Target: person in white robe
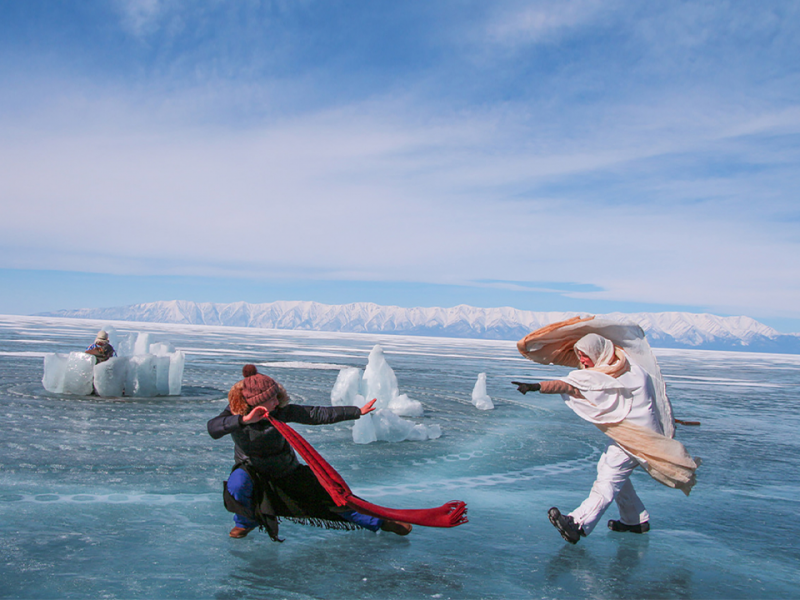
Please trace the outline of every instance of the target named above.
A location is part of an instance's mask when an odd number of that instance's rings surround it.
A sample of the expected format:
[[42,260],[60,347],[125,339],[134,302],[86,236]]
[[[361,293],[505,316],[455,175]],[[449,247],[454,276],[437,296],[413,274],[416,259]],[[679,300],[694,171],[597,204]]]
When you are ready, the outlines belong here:
[[[620,347],[601,335],[590,333],[574,343],[573,350],[582,367],[561,379],[530,384],[514,382],[520,392],[560,393],[569,407],[579,416],[604,431],[612,440],[599,460],[596,480],[587,499],[566,516],[553,506],[547,516],[566,541],[574,544],[591,533],[611,503],[616,501],[620,515],[619,520],[608,520],[608,527],[613,530],[640,533],[648,532],[650,516],[630,481],[631,472],[641,465],[653,477],[665,485],[683,490],[687,496],[695,482],[695,470],[699,464],[689,456],[682,444],[673,439],[674,431],[671,420],[671,410],[664,410],[665,395],[660,409],[653,378]],[[664,412],[669,412],[669,422],[663,419]]]

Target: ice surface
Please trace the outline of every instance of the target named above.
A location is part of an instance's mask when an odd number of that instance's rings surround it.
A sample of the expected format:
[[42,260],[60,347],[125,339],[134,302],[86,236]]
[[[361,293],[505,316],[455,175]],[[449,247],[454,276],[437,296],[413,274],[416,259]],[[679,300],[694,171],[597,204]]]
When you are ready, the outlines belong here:
[[[115,323],[121,336],[143,329],[188,351],[181,395],[156,400],[134,397],[125,400],[47,393],[42,388],[42,354],[80,349],[102,323],[77,320],[0,316],[0,403],[4,429],[0,441],[0,578],[3,598],[306,598],[386,600],[419,598],[488,599],[666,598],[795,598],[800,587],[800,522],[797,518],[800,494],[800,356],[673,350],[656,350],[677,418],[701,420],[701,427],[678,427],[677,438],[704,461],[690,497],[658,484],[638,468],[631,479],[651,516],[652,529],[645,535],[615,533],[602,526],[574,546],[564,542],[546,518],[549,506],[571,511],[588,496],[607,437],[574,415],[558,396],[519,394],[510,381],[552,379],[566,375],[568,368],[536,365],[520,358],[514,343],[457,339]],[[368,353],[379,342],[399,380],[400,390],[424,405],[426,418],[405,421],[441,424],[442,437],[422,443],[355,444],[350,421],[327,426],[293,425],[366,501],[397,508],[423,508],[458,499],[468,502],[470,523],[454,529],[416,528],[404,538],[382,532],[325,530],[284,521],[279,545],[257,530],[241,541],[227,537],[233,521],[221,503],[221,484],[234,464],[231,436],[211,440],[205,423],[226,408],[225,393],[240,377],[243,362],[290,363],[292,368],[268,367],[263,372],[277,377],[298,404],[328,404],[337,371],[298,368],[286,348],[304,351],[315,363],[334,346],[341,349],[343,365],[363,370]],[[477,411],[470,398],[479,372],[485,372],[495,411]],[[737,380],[770,385],[737,389],[723,383]],[[612,504],[603,519],[618,518]],[[331,556],[346,557],[331,569]]]
[[362,407],[368,400],[376,399],[375,411],[363,416],[353,424],[353,441],[360,444],[366,444],[376,441],[398,442],[409,440],[422,441],[441,437],[441,427],[437,425],[411,422],[400,417],[404,416],[421,418],[423,414],[422,403],[399,393],[397,377],[387,362],[381,345],[375,345],[370,352],[367,365],[363,373],[358,368],[346,368],[341,370],[331,392],[331,405],[336,406],[355,406]]
[[486,373],[480,373],[473,389],[472,394],[472,402],[479,410],[489,410],[494,408],[494,405],[487,393],[486,382]]
[[138,397],[180,395],[186,355],[181,351],[176,351],[169,342],[152,342],[152,334],[140,332],[121,337],[112,325],[104,325],[103,329],[108,333],[110,342],[117,352],[117,356],[95,365],[95,358],[82,352],[72,352],[68,355],[47,353],[44,359],[44,373],[42,381],[44,388],[50,392],[83,395],[89,395],[94,390],[97,395],[107,397],[133,396]]

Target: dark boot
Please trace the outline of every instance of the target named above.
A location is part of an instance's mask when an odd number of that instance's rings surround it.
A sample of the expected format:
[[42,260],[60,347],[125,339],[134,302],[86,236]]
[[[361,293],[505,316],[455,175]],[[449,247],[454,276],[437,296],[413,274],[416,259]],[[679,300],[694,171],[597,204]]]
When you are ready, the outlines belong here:
[[247,536],[254,528],[242,528],[237,526],[232,529],[228,535],[232,538],[243,538]]
[[608,525],[609,529],[616,532],[631,532],[641,534],[650,530],[650,526],[648,521],[634,525],[627,525],[618,520],[609,520]]
[[380,527],[381,530],[394,533],[398,535],[403,536],[408,535],[412,529],[412,525],[407,523],[397,521],[389,520],[385,520]]
[[571,516],[563,516],[556,507],[551,507],[548,512],[548,516],[550,521],[558,530],[564,540],[572,544],[577,544],[581,536],[585,536],[580,527],[576,524]]

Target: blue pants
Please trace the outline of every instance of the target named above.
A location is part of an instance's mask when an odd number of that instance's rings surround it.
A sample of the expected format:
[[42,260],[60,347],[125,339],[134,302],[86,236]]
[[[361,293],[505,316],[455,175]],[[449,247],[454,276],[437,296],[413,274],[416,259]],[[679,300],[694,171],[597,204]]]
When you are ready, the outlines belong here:
[[[243,469],[235,469],[231,474],[227,483],[228,492],[240,503],[249,509],[252,505],[253,481],[247,472]],[[378,531],[384,521],[378,518],[362,514],[355,511],[350,510],[335,514],[348,521],[372,531]],[[251,529],[257,527],[258,523],[248,518],[238,514],[234,514],[234,522],[236,527]]]

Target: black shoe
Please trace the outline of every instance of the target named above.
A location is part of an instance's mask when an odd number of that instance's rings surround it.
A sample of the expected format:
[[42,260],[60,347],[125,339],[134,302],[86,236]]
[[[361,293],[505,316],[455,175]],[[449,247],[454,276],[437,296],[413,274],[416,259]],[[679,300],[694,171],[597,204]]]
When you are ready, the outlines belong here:
[[571,516],[563,516],[556,507],[551,507],[548,512],[548,516],[550,521],[558,530],[564,540],[572,544],[577,544],[581,536],[585,536],[580,527],[576,524]]
[[634,525],[627,525],[618,520],[608,520],[608,526],[610,530],[618,532],[631,532],[641,534],[649,531],[650,527],[649,522],[646,521],[642,523]]

